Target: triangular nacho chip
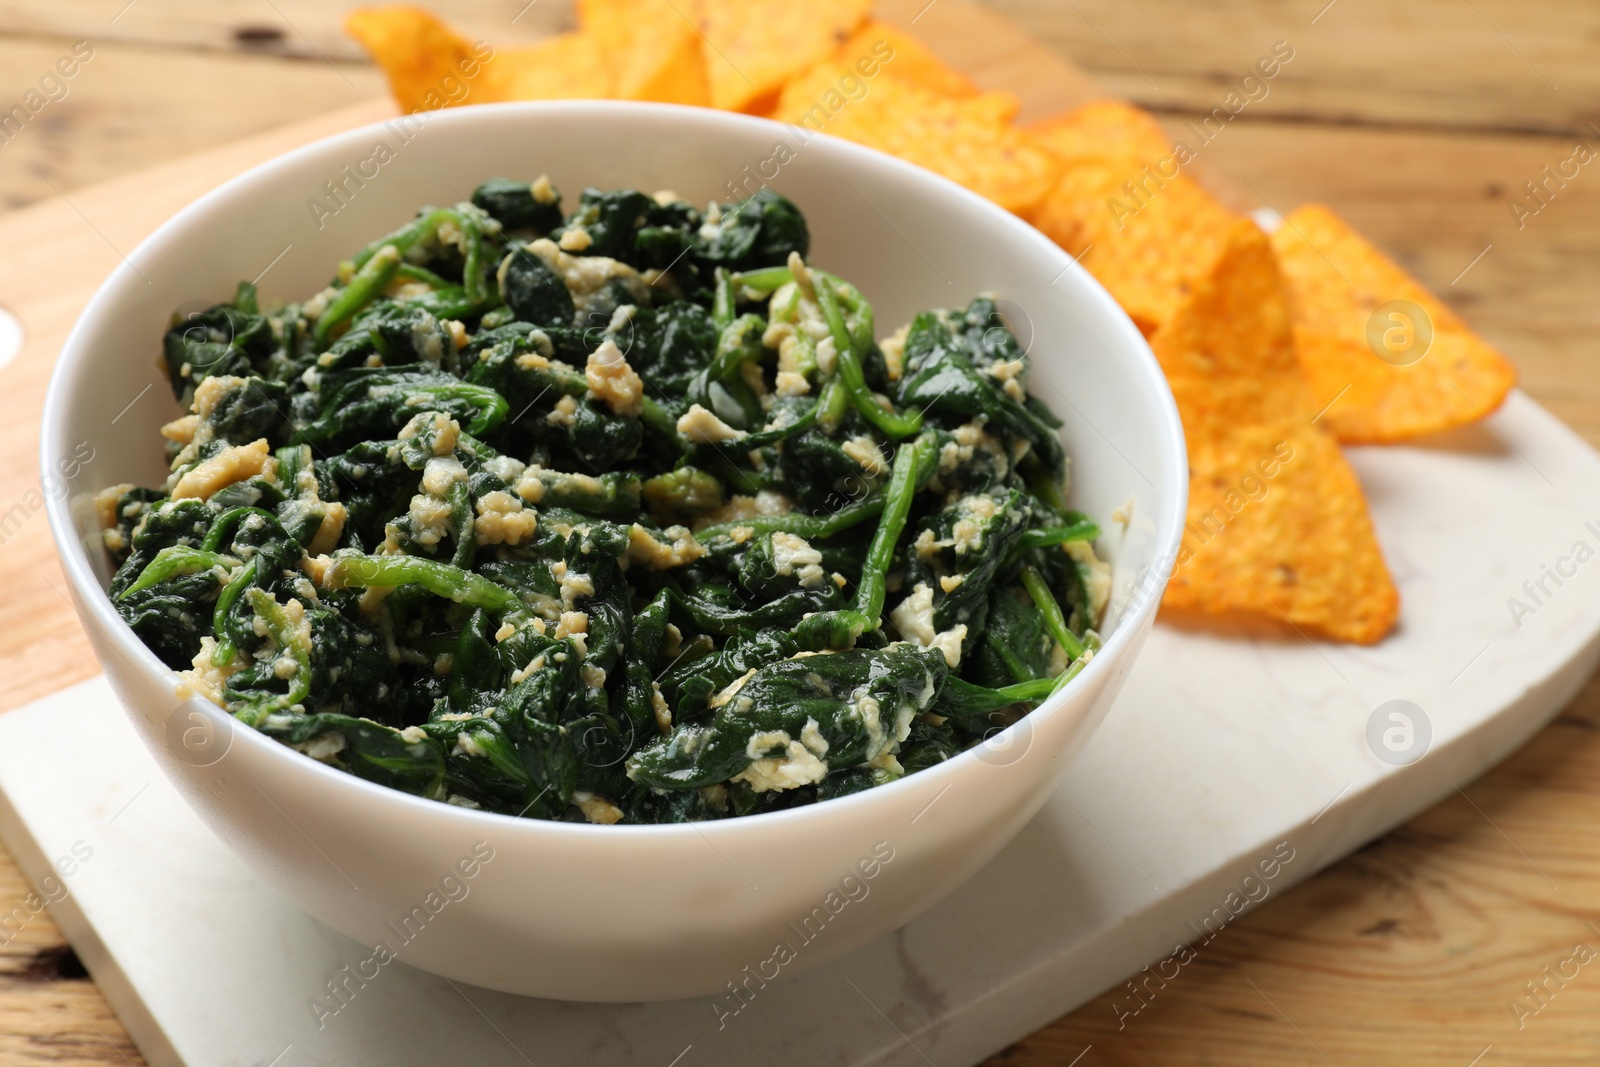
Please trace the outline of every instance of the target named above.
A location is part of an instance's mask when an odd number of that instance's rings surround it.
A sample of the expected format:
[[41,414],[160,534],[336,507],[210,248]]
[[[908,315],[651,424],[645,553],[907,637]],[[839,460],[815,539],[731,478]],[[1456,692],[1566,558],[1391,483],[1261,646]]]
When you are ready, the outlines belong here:
[[755,3],[746,0],[681,0],[685,12],[696,12],[709,76],[712,105],[720,109],[758,113],[766,110],[788,79],[828,58],[865,23],[872,5],[871,0],[810,0],[806,3]]
[[1033,217],[1036,226],[1074,256],[1104,285],[1147,337],[1171,318],[1195,285],[1206,276],[1221,253],[1237,217],[1178,169],[1175,161],[1153,163],[1132,155],[1077,158],[1066,163],[1060,180]]
[[961,98],[977,96],[979,89],[966,75],[947,65],[923,44],[884,22],[875,20],[861,27],[832,59],[841,65],[854,66],[864,75],[876,65],[899,80],[909,82],[940,95]]
[[1501,354],[1477,337],[1452,311],[1323,205],[1305,205],[1288,216],[1271,238],[1288,285],[1298,352],[1318,405],[1329,407],[1323,421],[1344,441],[1354,443],[1393,442],[1477,421],[1496,409],[1516,382],[1516,370]]
[[384,72],[397,103],[406,113],[498,99],[492,93],[494,58],[492,49],[466,40],[425,9],[396,6],[353,10],[346,18],[344,26]]
[[892,76],[892,61],[873,77],[863,77],[855,68],[831,62],[820,64],[785,88],[773,117],[812,132],[823,132],[865,144],[941,174],[1018,214],[1028,214],[1051,189],[1060,166],[1053,156],[1009,124],[1017,103],[1009,94],[987,93],[961,99],[949,97]]
[[582,34],[594,37],[608,58],[614,80],[613,94],[616,98],[707,106],[712,102],[699,29],[689,15],[672,0],[579,0],[577,11]]
[[1089,158],[1128,157],[1153,163],[1173,154],[1174,142],[1157,120],[1143,109],[1119,100],[1098,100],[1082,105],[1068,114],[1036,123],[1026,130],[1066,162]]
[[1173,389],[1189,444],[1190,495],[1183,547],[1163,601],[1165,607],[1210,615],[1266,618],[1308,634],[1365,644],[1379,641],[1396,622],[1400,599],[1383,560],[1359,483],[1332,435],[1314,420],[1319,412],[1299,369],[1280,275],[1267,236],[1243,219],[1232,227],[1222,255],[1151,343]]
[[569,33],[550,38],[530,47],[501,50],[490,67],[499,100],[605,99],[612,97],[615,84],[614,69],[605,50],[594,36],[582,33]]

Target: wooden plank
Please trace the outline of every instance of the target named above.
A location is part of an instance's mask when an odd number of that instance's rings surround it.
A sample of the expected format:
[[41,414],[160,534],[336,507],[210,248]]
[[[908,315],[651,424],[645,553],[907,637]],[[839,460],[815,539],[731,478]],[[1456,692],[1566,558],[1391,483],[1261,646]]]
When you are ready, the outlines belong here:
[[[370,100],[384,92],[383,78],[371,67],[347,64],[337,71],[322,63],[290,62],[264,57],[150,49],[100,41],[73,77],[62,81],[66,96],[46,104],[19,129],[14,125],[0,130],[0,209],[15,208],[78,188],[189,155],[313,115]],[[22,39],[0,36],[0,111],[7,111],[71,53],[73,37]]]
[[[1556,0],[1531,7],[1512,0],[1417,0],[1401,5],[1379,0],[1232,0],[1200,5],[1181,0],[1147,0],[1136,5],[1112,0],[987,0],[987,4],[1088,71],[1106,90],[1148,106],[1183,113],[1209,113],[1277,40],[1293,46],[1296,58],[1251,110],[1255,115],[1323,121],[1459,127],[1595,136],[1588,122],[1600,115],[1600,65],[1593,63],[1593,43],[1600,34],[1600,7],[1586,0]],[[0,0],[0,33],[64,37],[161,47],[290,56],[349,70],[364,60],[340,28],[341,18],[361,0],[183,0],[54,0]],[[571,27],[572,17],[568,0],[455,0],[438,8],[468,36],[514,45]],[[968,52],[985,45],[966,41]]]
[[1381,0],[1227,0],[1199,5],[1182,0],[1149,0],[1136,4],[1107,0],[986,0],[988,6],[1007,15],[1070,58],[1113,93],[1151,107],[1187,112],[1210,112],[1276,41],[1286,41],[1296,54],[1264,98],[1249,105],[1251,114],[1323,121],[1462,127],[1596,136],[1589,123],[1600,109],[1600,66],[1594,62],[1594,41],[1600,33],[1600,7],[1587,0],[1557,0],[1532,6],[1512,0],[1411,0],[1403,5]]
[[[138,1059],[138,1053],[70,950],[47,912],[38,909],[46,897],[38,896],[6,855],[0,866],[0,902],[4,902],[0,931],[0,1063],[43,1063],[89,1067]],[[66,883],[58,882],[44,889],[46,896],[59,899]]]
[[[48,4],[19,0],[0,0],[0,34],[93,40],[160,48],[242,53],[336,64],[340,67],[365,64],[364,52],[342,31],[343,18],[350,10],[377,5],[351,0],[233,0],[53,0]],[[570,0],[455,0],[432,6],[467,37],[508,44],[527,43],[572,27],[573,18]]]

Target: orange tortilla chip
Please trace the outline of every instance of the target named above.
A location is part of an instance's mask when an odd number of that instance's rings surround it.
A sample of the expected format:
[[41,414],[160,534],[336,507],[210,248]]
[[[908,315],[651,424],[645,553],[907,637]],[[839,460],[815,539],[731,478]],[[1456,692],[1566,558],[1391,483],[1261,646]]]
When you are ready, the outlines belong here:
[[1126,156],[1082,157],[1065,164],[1060,181],[1031,219],[1038,228],[1076,258],[1105,286],[1147,337],[1169,320],[1197,283],[1206,276],[1224,248],[1237,218],[1173,164],[1169,167]]
[[686,1],[685,10],[697,10],[710,82],[712,106],[726,110],[764,112],[788,80],[826,59],[867,20],[872,0],[810,0],[806,3],[759,3],[748,0],[699,0],[691,9]]
[[853,67],[829,63],[818,66],[785,88],[773,117],[813,132],[823,132],[865,144],[941,174],[1019,214],[1029,213],[1052,187],[1060,166],[1053,157],[1008,123],[1016,102],[1009,95],[987,93],[965,99],[950,98],[888,75],[888,65],[878,76],[864,80]]
[[[1007,92],[991,91],[968,98],[961,102],[966,106],[968,115],[972,120],[1000,125],[1010,125],[1016,117],[1020,109],[1020,100],[1013,94]],[[1017,131],[1011,132],[1025,143],[1028,139]],[[1051,166],[1052,172],[1057,168]],[[1029,143],[1030,148],[1036,147]]]
[[364,48],[385,73],[396,101],[405,112],[431,110],[466,103],[500,99],[491,95],[495,52],[486,45],[467,41],[426,10],[412,7],[361,8],[347,15],[344,28]]
[[612,97],[615,86],[614,69],[604,48],[595,36],[583,33],[570,33],[550,38],[530,47],[503,50],[489,66],[499,100],[604,99]]
[[1183,545],[1163,602],[1165,607],[1217,616],[1260,617],[1289,624],[1303,632],[1367,645],[1383,638],[1398,618],[1399,598],[1380,551],[1360,486],[1332,435],[1313,420],[1318,412],[1298,365],[1281,278],[1267,237],[1246,219],[1231,228],[1224,252],[1171,319],[1150,341],[1176,396],[1188,441],[1191,495]]
[[1153,164],[1173,155],[1174,141],[1154,117],[1142,109],[1119,100],[1098,100],[1081,106],[1070,113],[1032,125],[1028,129],[1044,146],[1068,162],[1091,158],[1128,157]]
[[577,8],[582,33],[593,36],[610,58],[614,76],[615,98],[708,106],[712,100],[699,30],[689,16],[681,12],[672,0],[579,0]]
[[1322,420],[1343,441],[1354,443],[1394,442],[1478,421],[1499,406],[1516,382],[1516,370],[1502,355],[1475,335],[1451,310],[1324,206],[1307,204],[1289,215],[1271,238],[1288,286],[1298,352],[1317,404],[1328,408]]
[[978,87],[964,74],[947,65],[923,44],[886,23],[876,20],[863,25],[832,59],[836,64],[855,67],[863,77],[872,78],[880,70],[902,81],[906,81],[943,96],[966,98],[979,95]]

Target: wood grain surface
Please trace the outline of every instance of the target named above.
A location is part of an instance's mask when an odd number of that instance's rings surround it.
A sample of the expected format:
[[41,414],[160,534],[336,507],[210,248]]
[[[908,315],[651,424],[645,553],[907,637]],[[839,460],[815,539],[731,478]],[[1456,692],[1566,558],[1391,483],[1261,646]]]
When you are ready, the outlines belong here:
[[[1519,227],[1507,201],[1581,139],[1600,148],[1599,6],[1570,0],[1532,6],[1503,0],[1228,1],[1200,6],[1177,0],[992,0],[990,13],[950,0],[897,0],[879,6],[987,85],[1015,90],[1035,117],[1065,109],[1091,91],[1079,67],[1108,91],[1156,108],[1177,136],[1188,118],[1209,112],[1276,41],[1290,41],[1296,58],[1200,156],[1204,174],[1236,204],[1329,202],[1462,313],[1520,366],[1524,387],[1586,437],[1599,444],[1600,172],[1587,167]],[[1579,946],[1600,950],[1600,684],[1593,684],[1527,748],[1453,798],[1235,923],[1119,1027],[1134,994],[1116,989],[993,1058],[993,1065],[1406,1064],[1444,1067],[1600,1063],[1600,959],[1554,979]],[[0,112],[18,100],[82,40],[95,49],[65,90],[13,137],[0,134],[0,207],[19,208],[0,220],[0,303],[21,317],[29,340],[0,382],[0,669],[8,681],[0,708],[13,707],[97,670],[68,605],[37,499],[37,414],[51,360],[90,290],[154,224],[221,179],[310,138],[383,114],[382,81],[337,30],[349,0],[0,0]],[[141,1059],[43,912],[0,947],[0,1063],[137,1064]],[[571,24],[565,0],[474,0],[436,5],[468,32],[500,44],[531,40]],[[31,890],[0,854],[0,912],[23,902]]]

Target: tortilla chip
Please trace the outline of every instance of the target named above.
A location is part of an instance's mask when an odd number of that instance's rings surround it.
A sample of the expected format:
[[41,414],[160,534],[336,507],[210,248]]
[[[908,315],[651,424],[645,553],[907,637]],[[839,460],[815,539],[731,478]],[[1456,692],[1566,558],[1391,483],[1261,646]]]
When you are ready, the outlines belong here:
[[1027,128],[1044,146],[1068,162],[1092,158],[1129,157],[1153,164],[1173,155],[1174,141],[1156,119],[1143,109],[1119,100],[1098,100],[1081,106],[1068,114],[1037,123]]
[[343,25],[387,75],[392,94],[405,113],[498,99],[492,96],[494,53],[488,46],[467,41],[426,10],[412,7],[363,8],[349,13]]
[[823,132],[865,144],[941,174],[1019,214],[1029,213],[1053,186],[1059,167],[1056,159],[1010,125],[1006,117],[1015,112],[1015,100],[1008,95],[987,93],[964,99],[950,98],[890,75],[887,67],[873,78],[862,78],[854,68],[829,62],[816,67],[784,88],[774,117],[813,132]]
[[686,0],[679,0],[686,10],[697,10],[710,82],[712,105],[720,109],[764,113],[788,80],[827,58],[867,20],[873,0],[810,0],[806,3],[758,3],[747,0],[697,0],[692,9]]
[[1516,382],[1516,370],[1502,355],[1475,335],[1451,310],[1324,206],[1307,204],[1289,215],[1271,238],[1288,285],[1298,353],[1318,406],[1329,408],[1321,420],[1343,441],[1354,443],[1394,442],[1478,421],[1499,406]]
[[1304,633],[1364,644],[1377,642],[1394,626],[1400,601],[1380,551],[1360,486],[1331,433],[1312,421],[1318,412],[1298,365],[1282,283],[1268,238],[1247,219],[1233,225],[1224,252],[1171,319],[1150,342],[1172,386],[1189,443],[1190,495],[1183,547],[1162,604],[1167,607],[1218,616],[1259,617],[1287,623]]
[[854,66],[863,77],[873,78],[878,70],[944,96],[966,98],[979,95],[979,89],[966,75],[947,65],[920,42],[886,23],[874,20],[861,27],[835,54],[833,61],[841,65]]
[[[1020,109],[1020,101],[1015,95],[1008,92],[990,91],[962,100],[972,121],[1009,126],[1015,119]],[[1030,139],[1018,131],[1010,131],[1030,148],[1035,148]],[[1050,169],[1053,173],[1058,169],[1052,165]]]
[[654,101],[700,106],[710,106],[710,89],[700,34],[693,21],[670,0],[579,0],[577,11],[582,33],[593,36],[610,58],[614,79],[614,95],[617,99]]
[[570,33],[550,38],[530,47],[500,51],[488,66],[499,100],[607,99],[612,96],[616,85],[614,69],[607,52],[595,36],[583,33]]
[[1060,181],[1031,219],[1036,226],[1082,263],[1105,286],[1147,337],[1170,319],[1194,287],[1205,278],[1225,246],[1237,218],[1168,159],[1168,166],[1127,155],[1079,158],[1064,165]]

